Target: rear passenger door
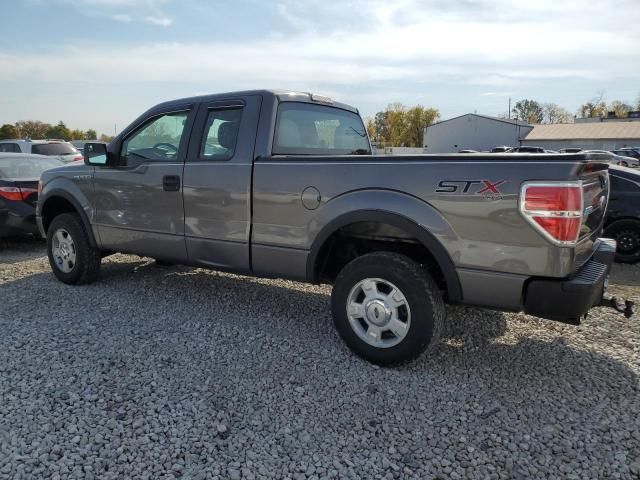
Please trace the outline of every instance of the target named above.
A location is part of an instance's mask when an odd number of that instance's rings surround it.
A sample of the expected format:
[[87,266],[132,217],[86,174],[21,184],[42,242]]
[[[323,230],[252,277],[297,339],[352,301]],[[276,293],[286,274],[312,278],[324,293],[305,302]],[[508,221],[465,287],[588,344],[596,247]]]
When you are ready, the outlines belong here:
[[248,272],[250,268],[249,243],[251,220],[251,182],[255,141],[262,98],[259,94],[204,103],[200,106],[192,134],[183,176],[184,204],[185,217],[184,222],[185,241],[190,262],[222,269]]

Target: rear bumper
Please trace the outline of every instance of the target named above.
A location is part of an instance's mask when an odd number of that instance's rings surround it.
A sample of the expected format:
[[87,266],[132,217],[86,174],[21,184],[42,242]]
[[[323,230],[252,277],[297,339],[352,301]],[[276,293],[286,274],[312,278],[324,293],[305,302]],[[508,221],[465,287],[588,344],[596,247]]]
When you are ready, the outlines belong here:
[[584,264],[576,274],[568,279],[533,278],[527,284],[525,289],[524,312],[539,317],[559,321],[576,325],[580,324],[580,319],[595,305],[599,304],[605,290],[610,269],[614,259],[616,245],[615,241],[608,239],[600,239],[592,258]]
[[34,215],[24,216],[19,216],[7,211],[0,211],[0,236],[15,236],[29,234],[37,235],[39,234]]

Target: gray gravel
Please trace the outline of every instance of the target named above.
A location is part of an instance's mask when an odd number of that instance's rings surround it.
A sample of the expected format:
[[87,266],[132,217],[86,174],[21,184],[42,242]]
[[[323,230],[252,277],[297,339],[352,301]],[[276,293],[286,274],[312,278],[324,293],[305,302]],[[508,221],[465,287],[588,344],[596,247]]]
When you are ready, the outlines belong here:
[[[261,280],[183,267],[159,267],[148,259],[119,255],[105,259],[99,283],[73,288],[57,282],[49,271],[42,242],[0,243],[0,479],[39,478],[180,478],[184,479],[333,478],[499,478],[640,479],[640,324],[599,308],[578,328],[522,316],[461,307],[449,310],[450,332],[433,355],[399,369],[380,369],[353,356],[338,338],[329,316],[329,289],[280,280]],[[634,297],[640,303],[640,266],[616,268],[613,291]]]

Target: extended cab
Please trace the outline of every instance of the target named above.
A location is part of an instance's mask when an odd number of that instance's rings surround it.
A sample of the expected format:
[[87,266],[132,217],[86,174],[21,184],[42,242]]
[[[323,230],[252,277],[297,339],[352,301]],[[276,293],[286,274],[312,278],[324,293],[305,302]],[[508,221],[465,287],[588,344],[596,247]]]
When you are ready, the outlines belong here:
[[153,257],[163,261],[257,275],[333,284],[332,310],[336,328],[350,348],[373,363],[390,364],[412,359],[436,342],[446,320],[445,303],[475,305],[508,311],[523,311],[533,315],[576,324],[602,298],[616,242],[599,238],[610,191],[606,160],[599,155],[491,154],[372,156],[369,138],[356,108],[310,94],[268,91],[251,91],[189,98],[164,103],[147,110],[108,145],[86,143],[84,164],[51,169],[42,175],[36,217],[46,238],[49,260],[55,276],[67,284],[89,283],[97,278],[102,257],[118,251]]

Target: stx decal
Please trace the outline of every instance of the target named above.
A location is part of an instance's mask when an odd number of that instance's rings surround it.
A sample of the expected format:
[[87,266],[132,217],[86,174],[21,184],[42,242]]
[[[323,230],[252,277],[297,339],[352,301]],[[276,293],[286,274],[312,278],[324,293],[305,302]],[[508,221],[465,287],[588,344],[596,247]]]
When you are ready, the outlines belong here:
[[456,193],[478,195],[501,198],[502,194],[498,187],[507,182],[504,179],[496,181],[484,180],[468,180],[441,180],[438,184],[438,186],[435,191],[437,193]]

